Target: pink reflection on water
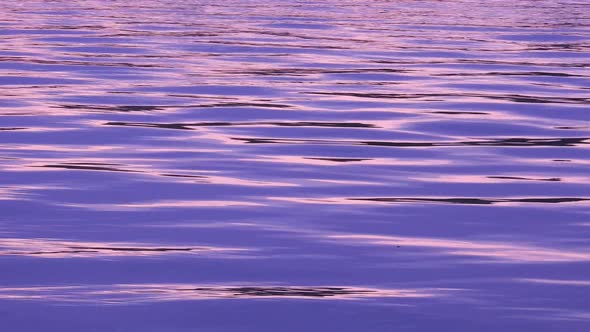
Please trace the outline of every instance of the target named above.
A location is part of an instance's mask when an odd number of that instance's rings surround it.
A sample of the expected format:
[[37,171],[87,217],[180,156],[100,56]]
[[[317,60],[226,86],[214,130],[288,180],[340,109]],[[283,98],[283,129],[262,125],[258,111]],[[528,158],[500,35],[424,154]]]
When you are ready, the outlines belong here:
[[552,177],[552,174],[518,174],[504,173],[499,175],[455,175],[451,174],[435,175],[428,175],[410,176],[409,179],[422,182],[435,183],[502,183],[511,182],[520,183],[523,181],[529,181],[536,182],[543,181],[573,183],[577,184],[590,182],[590,177],[578,176],[566,176]]
[[568,262],[590,262],[590,248],[552,248],[513,242],[495,242],[460,240],[438,238],[395,236],[360,234],[326,234],[323,238],[343,244],[358,245],[369,245],[399,248],[408,247],[428,248],[436,250],[435,254],[458,256],[470,256],[483,258],[488,260],[512,263]]
[[554,285],[575,286],[590,286],[590,280],[583,280],[561,279],[547,279],[527,278],[520,279],[515,279],[520,282],[537,284],[548,285]]
[[193,254],[213,256],[219,256],[237,254],[241,252],[249,251],[249,249],[243,248],[218,247],[212,246],[179,246],[151,245],[138,243],[122,242],[93,242],[71,241],[56,239],[32,238],[0,238],[0,256],[24,256],[44,258],[76,258],[101,257],[140,257],[155,256],[175,254]]
[[112,150],[123,150],[128,149],[128,147],[111,145],[77,145],[73,144],[69,145],[60,145],[38,144],[0,144],[0,150],[6,150],[10,152],[16,151],[31,152],[100,152],[104,152]]
[[429,288],[386,289],[366,287],[330,286],[309,286],[257,285],[229,284],[225,285],[195,284],[116,284],[109,285],[30,287],[0,288],[0,299],[33,300],[39,300],[63,302],[85,302],[105,304],[119,304],[182,301],[208,300],[215,299],[251,299],[280,298],[324,300],[355,300],[377,298],[398,298],[413,299],[443,297],[460,289]]
[[446,166],[454,163],[450,160],[437,159],[397,158],[346,158],[330,157],[308,156],[278,155],[257,155],[256,158],[242,158],[241,161],[266,162],[274,163],[297,164],[310,165],[331,166],[335,167],[344,165],[342,163],[336,162],[333,160],[346,159],[346,164],[378,165],[401,166]]
[[293,197],[267,197],[268,200],[280,202],[293,203],[316,204],[341,205],[364,205],[371,204],[370,202],[358,201],[351,201],[347,198],[330,197],[326,198],[321,197],[319,198],[294,197]]
[[142,210],[161,209],[188,208],[228,207],[244,207],[265,206],[265,204],[245,201],[226,201],[204,200],[162,200],[158,201],[141,202],[131,203],[115,203],[111,204],[87,203],[55,203],[55,205],[75,208],[79,208],[91,210],[110,211]]
[[[42,170],[48,172],[96,171],[111,172],[126,172],[130,174],[149,176],[155,177],[153,179],[145,178],[144,181],[169,182],[178,182],[223,185],[271,187],[291,187],[299,185],[283,181],[267,181],[226,176],[217,170],[189,170],[168,168],[159,165],[163,159],[142,157],[121,157],[114,155],[110,158],[82,157],[75,158],[61,157],[34,158],[28,157],[22,158],[16,157],[4,160],[0,160],[0,164],[3,171],[23,172],[38,172]],[[24,155],[33,151],[44,152],[81,152],[75,147],[52,150],[52,146],[21,146]],[[99,151],[106,153],[118,152],[124,147],[110,146],[102,149],[90,150],[84,152],[94,152]],[[154,152],[155,150],[143,151],[139,148],[139,152]]]
[[51,185],[10,185],[0,186],[0,201],[7,200],[28,200],[34,198],[34,192],[37,191],[50,190],[67,189],[67,187],[59,185]]
[[332,184],[341,185],[367,185],[384,186],[383,182],[376,182],[378,181],[373,182],[367,181],[348,180],[344,180],[322,179],[310,179],[308,180],[321,183],[325,183],[328,185],[334,185]]

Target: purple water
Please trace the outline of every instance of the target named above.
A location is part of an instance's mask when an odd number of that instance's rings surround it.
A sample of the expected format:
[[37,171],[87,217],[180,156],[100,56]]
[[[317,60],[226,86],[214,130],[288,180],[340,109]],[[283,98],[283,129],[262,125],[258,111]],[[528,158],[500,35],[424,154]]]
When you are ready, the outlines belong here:
[[589,331],[590,323],[590,3],[582,0],[327,1],[163,1],[24,1],[3,1],[0,15],[0,331],[112,331],[137,332],[226,331]]

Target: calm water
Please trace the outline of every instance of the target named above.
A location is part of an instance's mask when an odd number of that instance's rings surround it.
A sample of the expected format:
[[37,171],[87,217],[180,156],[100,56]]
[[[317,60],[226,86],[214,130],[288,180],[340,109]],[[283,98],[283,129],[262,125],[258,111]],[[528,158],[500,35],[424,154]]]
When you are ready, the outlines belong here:
[[5,331],[143,331],[588,331],[590,320],[590,4],[584,0],[334,1],[227,0],[63,1],[2,1],[0,15],[0,321]]

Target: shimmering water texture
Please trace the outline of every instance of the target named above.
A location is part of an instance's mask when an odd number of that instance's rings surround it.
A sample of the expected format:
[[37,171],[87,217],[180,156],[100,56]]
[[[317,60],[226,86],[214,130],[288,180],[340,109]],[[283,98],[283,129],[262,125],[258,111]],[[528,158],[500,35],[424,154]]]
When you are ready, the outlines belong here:
[[20,332],[59,331],[181,332],[186,331],[384,331],[590,332],[590,2],[582,0],[404,0],[332,1],[227,0],[59,1],[2,1],[0,12],[0,330]]

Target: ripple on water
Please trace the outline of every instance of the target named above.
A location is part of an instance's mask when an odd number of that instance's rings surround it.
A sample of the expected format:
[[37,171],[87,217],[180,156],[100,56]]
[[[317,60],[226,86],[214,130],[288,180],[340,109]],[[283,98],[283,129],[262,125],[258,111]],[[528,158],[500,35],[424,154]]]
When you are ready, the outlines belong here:
[[[320,326],[349,331],[433,330],[522,331],[586,331],[589,314],[582,291],[589,285],[588,204],[590,47],[589,4],[575,0],[455,1],[221,1],[59,1],[24,0],[4,3],[0,11],[0,252],[0,304],[9,330],[38,331],[31,321],[62,331],[78,330],[100,316],[96,329],[140,331],[205,330],[308,330]],[[218,313],[207,315],[217,301],[225,308],[246,301],[236,312],[247,312],[236,327]],[[68,302],[117,307],[97,315],[72,314]],[[156,304],[179,305],[171,317]],[[140,319],[133,318],[134,310],[146,310]]]

